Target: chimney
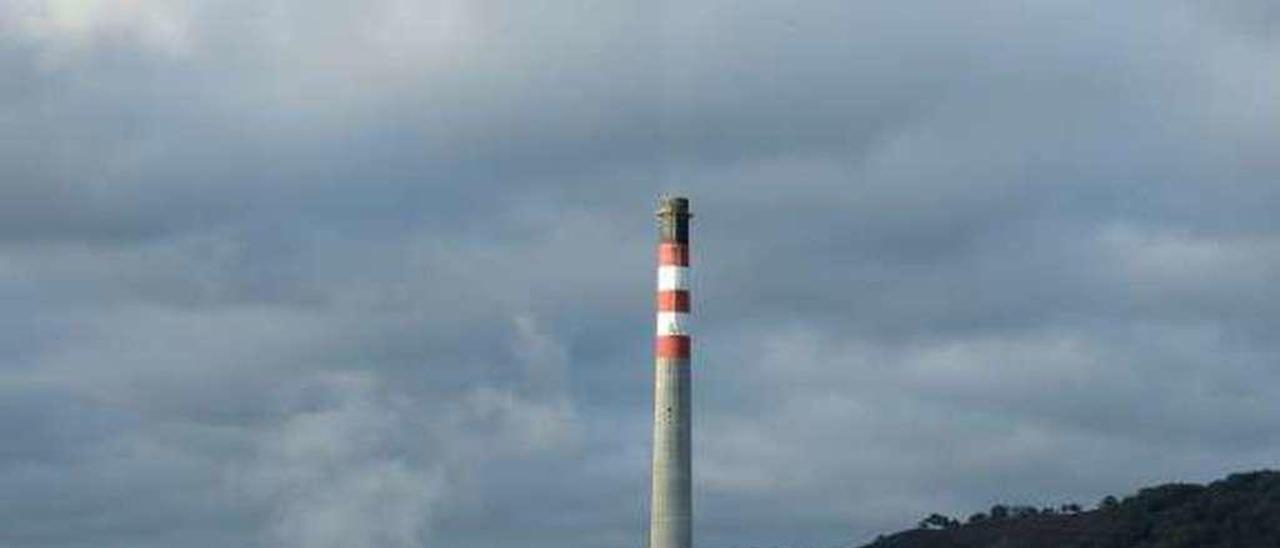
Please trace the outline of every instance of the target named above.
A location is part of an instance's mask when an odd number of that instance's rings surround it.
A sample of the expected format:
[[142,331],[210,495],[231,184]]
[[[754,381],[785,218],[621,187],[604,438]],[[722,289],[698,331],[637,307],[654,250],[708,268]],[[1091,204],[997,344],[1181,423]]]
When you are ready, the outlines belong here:
[[690,263],[689,236],[689,202],[687,198],[662,196],[657,214],[659,226],[653,440],[652,455],[649,548],[692,548],[691,452],[691,340],[689,330],[691,305],[689,281]]

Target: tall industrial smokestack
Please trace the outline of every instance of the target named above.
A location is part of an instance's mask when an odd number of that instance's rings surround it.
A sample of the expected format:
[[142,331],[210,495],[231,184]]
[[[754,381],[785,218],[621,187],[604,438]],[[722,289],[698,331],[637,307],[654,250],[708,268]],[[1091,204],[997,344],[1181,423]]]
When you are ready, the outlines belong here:
[[689,202],[687,198],[663,196],[657,214],[659,221],[657,324],[655,356],[654,427],[652,462],[651,510],[649,548],[692,548],[691,453],[691,374],[691,340],[688,328],[690,313],[689,262]]

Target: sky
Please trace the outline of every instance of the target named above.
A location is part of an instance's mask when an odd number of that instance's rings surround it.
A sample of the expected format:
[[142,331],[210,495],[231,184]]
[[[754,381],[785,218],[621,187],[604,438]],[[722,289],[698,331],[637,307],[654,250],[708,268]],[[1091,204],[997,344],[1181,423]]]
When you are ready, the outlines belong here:
[[1205,480],[1280,464],[1280,291],[1280,8],[1271,0],[1001,1],[962,3],[949,0],[508,2],[496,0],[4,0],[0,14],[0,547],[560,548],[641,546],[646,536],[657,196],[668,191],[692,198],[696,329],[694,404],[695,542],[702,548],[823,548],[861,543],[937,511],[962,517],[998,503],[1085,505],[1153,483]]

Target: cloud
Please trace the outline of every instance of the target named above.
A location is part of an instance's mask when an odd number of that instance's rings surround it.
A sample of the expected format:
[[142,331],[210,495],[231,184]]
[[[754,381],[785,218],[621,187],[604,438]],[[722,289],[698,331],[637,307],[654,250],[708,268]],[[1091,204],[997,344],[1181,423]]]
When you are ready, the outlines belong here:
[[433,504],[442,498],[445,487],[444,467],[429,453],[416,455],[409,448],[428,436],[428,431],[405,416],[408,411],[378,395],[380,389],[368,375],[340,375],[319,379],[308,398],[318,400],[311,409],[291,414],[278,426],[263,433],[256,464],[241,479],[250,495],[267,498],[272,516],[265,544],[305,548],[348,546],[421,546],[425,538]]
[[43,60],[52,64],[66,61],[55,57],[75,54],[111,43],[126,42],[164,55],[179,55],[190,49],[190,35],[191,17],[186,4],[152,2],[143,0],[119,2],[96,0],[19,0],[7,9],[5,15],[9,27],[27,40],[35,43],[51,54]]
[[1084,503],[1152,481],[1206,479],[1275,461],[1264,388],[1274,374],[1276,234],[1276,47],[1262,3],[1000,4],[963,8],[941,1],[554,5],[501,2],[8,2],[0,14],[0,170],[0,435],[0,517],[22,526],[0,532],[0,546],[101,546],[623,546],[643,537],[648,462],[653,198],[664,189],[690,194],[695,211],[696,406],[698,542],[704,545],[829,545],[907,525],[928,511],[970,512],[995,502]]

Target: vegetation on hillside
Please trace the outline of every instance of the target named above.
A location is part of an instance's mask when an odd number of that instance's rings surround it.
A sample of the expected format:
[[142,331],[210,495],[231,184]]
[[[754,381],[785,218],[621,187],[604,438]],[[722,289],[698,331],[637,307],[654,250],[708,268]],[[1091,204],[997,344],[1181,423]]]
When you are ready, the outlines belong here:
[[1208,485],[1170,484],[1147,488],[1123,499],[1105,497],[1095,509],[1086,511],[1076,504],[1066,504],[1052,509],[1027,506],[995,505],[987,512],[975,513],[964,522],[942,514],[932,514],[921,520],[917,529],[879,538],[866,548],[1249,548],[1280,547],[1280,471],[1262,471],[1232,475]]

